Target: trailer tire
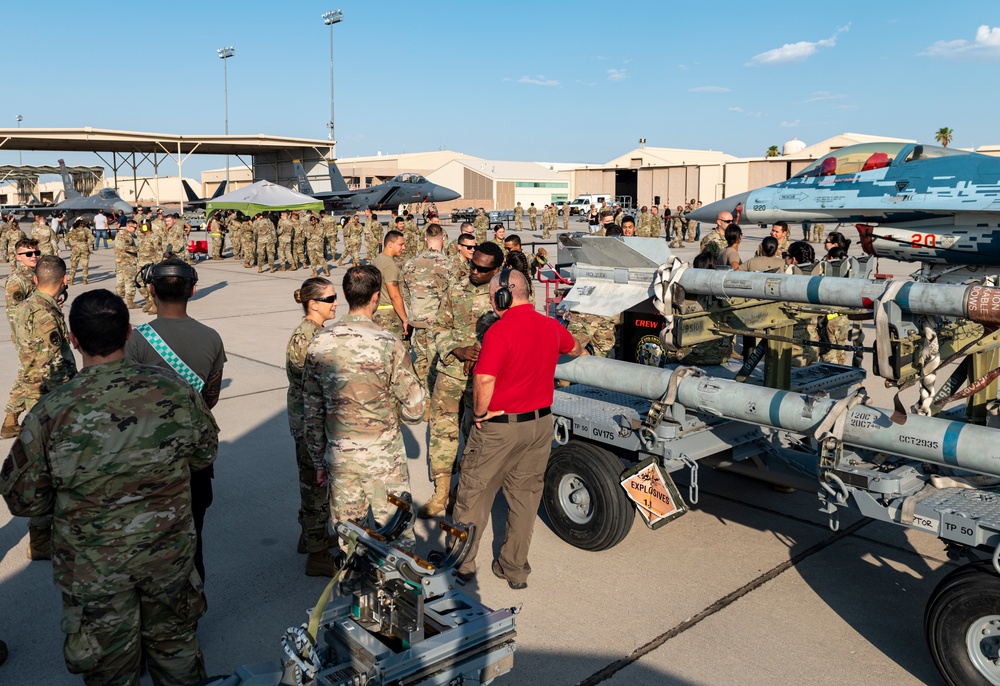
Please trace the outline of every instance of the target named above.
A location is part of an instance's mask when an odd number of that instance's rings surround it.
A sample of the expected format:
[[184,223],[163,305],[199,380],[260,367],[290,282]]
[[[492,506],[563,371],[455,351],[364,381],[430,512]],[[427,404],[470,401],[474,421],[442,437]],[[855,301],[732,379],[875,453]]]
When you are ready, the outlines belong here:
[[605,449],[577,440],[572,440],[565,445],[558,447],[551,453],[545,475],[542,501],[552,529],[561,539],[580,549],[597,551],[609,549],[621,542],[631,529],[636,511],[619,483],[623,468],[621,460]]
[[994,662],[1000,654],[1000,579],[989,560],[965,565],[949,573],[936,587],[928,602],[924,618],[925,633],[932,657],[939,672],[949,686],[1000,685],[1000,666]]

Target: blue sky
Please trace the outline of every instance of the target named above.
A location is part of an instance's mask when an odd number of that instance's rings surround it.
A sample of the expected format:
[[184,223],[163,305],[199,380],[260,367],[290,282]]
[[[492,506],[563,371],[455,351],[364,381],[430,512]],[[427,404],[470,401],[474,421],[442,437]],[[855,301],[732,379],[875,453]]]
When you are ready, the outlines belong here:
[[[445,149],[496,159],[602,163],[633,148],[641,136],[652,146],[721,150],[739,156],[758,155],[794,136],[810,144],[845,131],[929,140],[940,126],[954,129],[953,147],[998,144],[996,71],[1000,65],[1000,6],[997,2],[905,3],[843,1],[838,3],[716,2],[402,2],[343,0],[339,5],[311,0],[155,3],[109,0],[100,3],[56,2],[6,3],[5,55],[12,56],[5,92],[24,96],[3,99],[0,127],[15,127],[15,114],[24,115],[22,126],[107,128],[175,133],[223,132],[223,68],[215,49],[232,44],[237,52],[228,63],[230,132],[326,138],[329,115],[329,30],[319,16],[328,9],[343,8],[346,19],[334,28],[338,156]],[[218,158],[201,157],[185,165],[186,174],[222,165]],[[48,154],[25,153],[25,163],[53,163]],[[73,155],[70,163],[99,164],[93,155]],[[0,152],[0,163],[16,162],[17,153]]]

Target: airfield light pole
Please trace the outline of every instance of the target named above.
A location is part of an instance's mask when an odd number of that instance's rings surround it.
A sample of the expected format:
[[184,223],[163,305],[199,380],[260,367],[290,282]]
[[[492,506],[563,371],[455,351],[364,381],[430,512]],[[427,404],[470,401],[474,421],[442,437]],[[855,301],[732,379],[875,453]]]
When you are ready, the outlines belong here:
[[325,12],[322,16],[324,23],[330,27],[330,74],[331,90],[330,105],[331,109],[330,116],[330,120],[327,126],[330,130],[329,137],[332,148],[335,144],[334,129],[334,70],[333,47],[333,26],[343,20],[343,12],[340,8],[338,10]]
[[[228,137],[228,95],[227,72],[227,60],[233,56],[236,49],[232,46],[228,46],[217,50],[219,58],[222,59],[224,66],[224,91],[225,113],[225,133]],[[229,179],[230,175],[229,156],[227,153],[226,158],[226,190],[229,191]]]
[[[16,115],[17,128],[19,129],[21,122],[23,118],[21,114]],[[22,155],[22,151],[19,149],[19,166],[23,165]]]

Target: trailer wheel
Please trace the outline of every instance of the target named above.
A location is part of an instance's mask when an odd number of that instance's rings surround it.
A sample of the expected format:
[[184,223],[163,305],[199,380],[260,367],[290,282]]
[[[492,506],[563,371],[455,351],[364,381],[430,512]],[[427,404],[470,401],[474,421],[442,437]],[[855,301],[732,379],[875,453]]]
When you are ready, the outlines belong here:
[[634,507],[619,484],[622,464],[618,457],[604,449],[581,441],[572,440],[565,445],[557,447],[550,455],[546,472],[542,499],[546,514],[555,533],[566,542],[581,549],[595,551],[609,549],[623,540],[630,530],[635,516]]
[[966,565],[948,574],[938,585],[928,601],[924,620],[926,637],[934,662],[945,681],[951,686],[993,685],[1000,686],[1000,579],[989,560]]

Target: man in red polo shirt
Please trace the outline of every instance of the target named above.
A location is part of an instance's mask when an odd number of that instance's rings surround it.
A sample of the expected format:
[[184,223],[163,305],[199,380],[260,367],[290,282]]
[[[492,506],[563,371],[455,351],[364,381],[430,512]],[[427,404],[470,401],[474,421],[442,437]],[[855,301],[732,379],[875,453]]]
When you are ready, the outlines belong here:
[[552,404],[555,367],[560,354],[579,355],[586,353],[560,322],[536,312],[528,297],[528,283],[519,271],[507,269],[491,279],[490,290],[493,308],[501,318],[486,333],[473,371],[474,423],[464,452],[454,515],[454,521],[476,526],[469,555],[458,571],[460,578],[469,580],[476,570],[476,554],[497,490],[502,487],[509,507],[504,543],[499,556],[492,564],[493,574],[507,581],[512,589],[525,589],[530,568],[527,557],[553,434]]

